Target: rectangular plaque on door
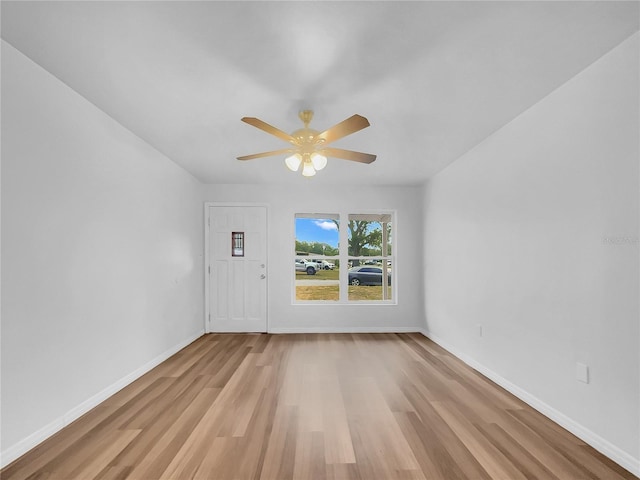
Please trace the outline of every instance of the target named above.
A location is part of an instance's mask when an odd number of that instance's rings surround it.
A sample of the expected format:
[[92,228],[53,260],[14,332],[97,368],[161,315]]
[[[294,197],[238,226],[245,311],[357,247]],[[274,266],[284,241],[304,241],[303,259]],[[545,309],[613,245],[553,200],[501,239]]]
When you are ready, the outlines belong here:
[[244,257],[244,232],[232,232],[232,257]]

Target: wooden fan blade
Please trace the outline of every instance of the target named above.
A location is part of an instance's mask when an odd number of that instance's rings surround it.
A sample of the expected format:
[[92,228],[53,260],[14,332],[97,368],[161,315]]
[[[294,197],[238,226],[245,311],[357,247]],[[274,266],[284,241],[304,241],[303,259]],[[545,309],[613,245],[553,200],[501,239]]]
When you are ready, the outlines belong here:
[[353,151],[336,148],[324,148],[323,153],[327,156],[332,157],[369,164],[376,160],[376,155]]
[[290,143],[295,144],[296,140],[292,136],[281,130],[268,124],[260,119],[252,117],[244,117],[240,120],[246,123],[262,130],[281,139]]
[[238,157],[237,156],[237,160],[250,160],[265,157],[278,155],[291,153],[294,151],[290,149],[282,149],[278,150],[265,152]]
[[324,140],[323,143],[327,144],[332,142],[370,126],[369,121],[364,117],[356,114],[320,133],[314,137],[318,140]]

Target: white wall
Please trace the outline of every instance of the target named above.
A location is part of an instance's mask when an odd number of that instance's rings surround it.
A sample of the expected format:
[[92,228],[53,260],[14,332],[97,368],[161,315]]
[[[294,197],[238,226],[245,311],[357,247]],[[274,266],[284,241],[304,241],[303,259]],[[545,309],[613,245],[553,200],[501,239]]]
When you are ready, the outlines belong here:
[[[352,187],[319,185],[300,177],[301,185],[205,185],[205,202],[250,202],[267,204],[269,208],[268,221],[268,321],[270,332],[307,331],[397,331],[404,330],[417,331],[423,327],[422,276],[421,266],[422,250],[421,188],[415,187]],[[294,251],[294,213],[359,213],[368,212],[375,209],[396,210],[396,232],[395,245],[397,256],[394,275],[397,271],[397,305],[308,305],[292,304],[292,279]],[[299,175],[286,170],[282,161],[272,160],[275,168],[282,168],[282,175]],[[329,166],[317,175],[331,175]]]
[[[505,380],[568,425],[629,468],[638,471],[640,410],[639,251],[638,245],[639,209],[638,33],[636,34],[434,177],[425,190],[425,289],[427,326],[430,334],[466,359]],[[576,362],[590,366],[590,384],[576,381]],[[477,325],[483,325],[483,337],[477,335]]]
[[202,230],[201,189],[198,181],[6,43],[2,42],[2,437],[3,465],[108,393],[164,355],[203,333]]

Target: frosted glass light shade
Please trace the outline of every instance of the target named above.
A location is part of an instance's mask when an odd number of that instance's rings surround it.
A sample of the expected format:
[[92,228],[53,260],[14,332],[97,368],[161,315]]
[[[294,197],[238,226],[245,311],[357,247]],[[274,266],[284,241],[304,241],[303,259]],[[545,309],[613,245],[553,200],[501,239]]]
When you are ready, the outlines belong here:
[[297,171],[302,161],[302,160],[299,154],[295,154],[290,156],[285,159],[285,163],[288,168],[293,171]]
[[310,161],[306,161],[303,166],[302,175],[308,177],[313,176],[317,173]]
[[322,170],[327,164],[327,158],[324,156],[318,153],[314,153],[311,157],[311,161],[315,170]]

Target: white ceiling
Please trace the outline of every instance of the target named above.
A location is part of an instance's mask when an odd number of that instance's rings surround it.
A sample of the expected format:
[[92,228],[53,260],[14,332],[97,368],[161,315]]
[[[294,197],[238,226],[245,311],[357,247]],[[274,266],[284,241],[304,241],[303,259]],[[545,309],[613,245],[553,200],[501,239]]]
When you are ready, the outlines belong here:
[[[2,37],[101,109],[205,183],[290,183],[307,181],[348,184],[418,184],[434,174],[588,66],[639,29],[638,2],[457,2],[361,2],[244,2],[176,1],[108,2],[76,1],[18,2],[2,1]],[[245,162],[236,161],[236,156],[287,147],[284,142],[239,121],[242,116],[255,116],[289,133],[301,127],[296,113],[306,107],[317,112],[311,125],[321,131],[357,112],[370,120],[372,126],[337,142],[335,146],[379,155],[371,166],[330,158],[328,167],[310,181],[285,169],[281,156]]]

